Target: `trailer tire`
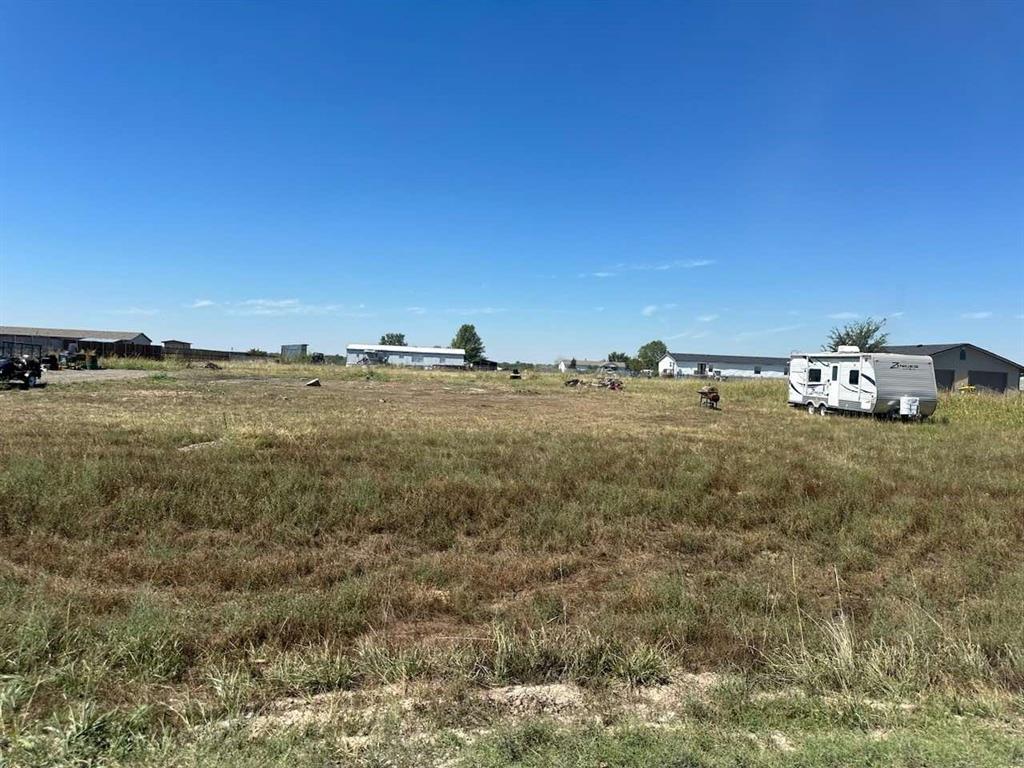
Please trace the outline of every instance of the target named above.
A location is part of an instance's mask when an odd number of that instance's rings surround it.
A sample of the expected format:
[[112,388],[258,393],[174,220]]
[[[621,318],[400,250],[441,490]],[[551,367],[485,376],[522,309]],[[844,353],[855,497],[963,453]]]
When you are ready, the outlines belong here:
[[817,407],[815,403],[812,401],[807,403],[807,411],[809,415],[816,415]]
[[827,407],[825,403],[820,403],[818,411],[818,415],[823,417],[827,415],[828,411]]

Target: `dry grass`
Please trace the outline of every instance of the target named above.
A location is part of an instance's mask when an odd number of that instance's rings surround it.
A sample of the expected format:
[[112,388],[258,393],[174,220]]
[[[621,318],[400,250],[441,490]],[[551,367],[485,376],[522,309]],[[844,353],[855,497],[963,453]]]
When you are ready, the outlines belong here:
[[[658,684],[678,669],[733,671],[760,685],[801,686],[810,692],[902,696],[941,691],[999,690],[1018,695],[1024,685],[1024,401],[1021,396],[944,398],[935,420],[919,426],[811,416],[784,407],[785,384],[725,382],[722,413],[698,409],[695,382],[629,381],[625,392],[565,389],[560,378],[361,370],[267,364],[198,371],[163,365],[147,379],[0,393],[8,417],[0,442],[0,676],[0,715],[8,739],[29,738],[46,719],[87,728],[112,712],[150,740],[156,731],[258,709],[275,698],[425,679],[480,685],[573,681],[588,686]],[[320,389],[300,386],[315,375],[325,382]]]

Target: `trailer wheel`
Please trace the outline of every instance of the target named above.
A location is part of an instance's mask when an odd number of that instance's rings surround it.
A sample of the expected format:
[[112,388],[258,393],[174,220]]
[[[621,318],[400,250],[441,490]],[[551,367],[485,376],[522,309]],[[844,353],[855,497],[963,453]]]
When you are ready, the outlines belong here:
[[823,417],[827,415],[827,407],[825,403],[821,403],[818,410],[818,414]]
[[817,409],[817,405],[813,402],[807,402],[807,411],[809,415],[816,415]]

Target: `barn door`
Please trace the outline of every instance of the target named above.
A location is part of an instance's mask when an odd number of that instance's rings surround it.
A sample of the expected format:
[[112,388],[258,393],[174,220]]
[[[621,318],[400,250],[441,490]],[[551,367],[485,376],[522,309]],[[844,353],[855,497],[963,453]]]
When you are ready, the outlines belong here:
[[970,370],[968,373],[968,383],[979,388],[989,389],[998,392],[1004,392],[1007,387],[1007,374],[1003,372],[979,371]]
[[934,371],[937,388],[944,390],[953,390],[954,382],[955,371],[950,369],[937,369]]

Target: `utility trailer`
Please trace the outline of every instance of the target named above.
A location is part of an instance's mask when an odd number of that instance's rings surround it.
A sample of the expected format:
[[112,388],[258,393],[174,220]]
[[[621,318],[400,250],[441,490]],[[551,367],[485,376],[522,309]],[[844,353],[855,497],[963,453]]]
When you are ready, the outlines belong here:
[[934,413],[938,398],[932,359],[928,356],[881,353],[862,353],[856,346],[840,346],[837,352],[807,353],[792,354],[790,363],[788,403],[792,406],[806,408],[808,413],[823,415],[830,412],[908,419],[923,419]]

